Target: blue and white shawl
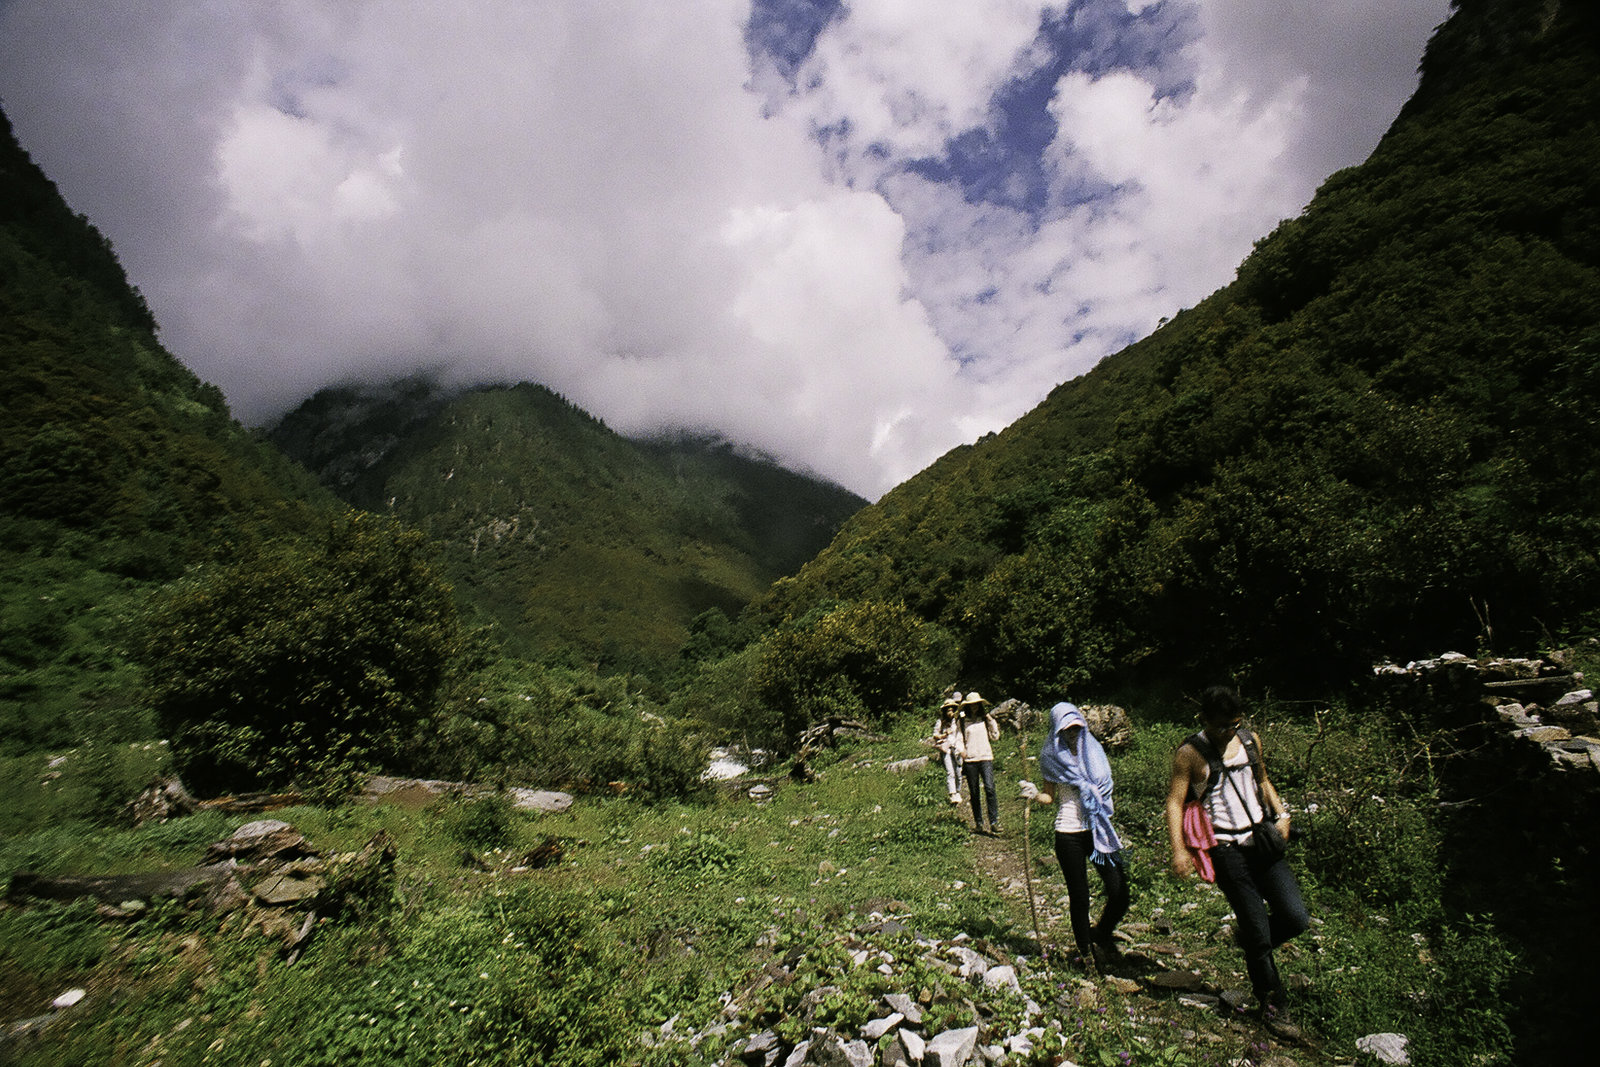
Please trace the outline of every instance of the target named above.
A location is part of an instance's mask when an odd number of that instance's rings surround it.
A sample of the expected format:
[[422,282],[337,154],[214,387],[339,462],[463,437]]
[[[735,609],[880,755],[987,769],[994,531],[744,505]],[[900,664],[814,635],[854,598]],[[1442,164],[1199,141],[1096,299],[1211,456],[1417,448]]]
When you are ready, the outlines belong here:
[[[1040,768],[1047,781],[1064,783],[1076,787],[1092,832],[1094,849],[1091,860],[1097,864],[1120,864],[1122,844],[1112,825],[1114,785],[1110,766],[1102,745],[1093,735],[1081,710],[1070,702],[1060,702],[1050,710],[1051,726],[1040,752]],[[1074,745],[1069,745],[1062,735],[1063,730],[1074,724],[1081,726]]]

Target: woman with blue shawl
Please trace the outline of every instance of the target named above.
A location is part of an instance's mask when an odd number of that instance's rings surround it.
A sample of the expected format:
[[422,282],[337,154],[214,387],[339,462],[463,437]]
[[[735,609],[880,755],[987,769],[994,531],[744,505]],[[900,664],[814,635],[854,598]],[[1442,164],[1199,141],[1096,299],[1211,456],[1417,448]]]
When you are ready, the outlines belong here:
[[[1043,791],[1027,780],[1021,783],[1022,795],[1027,801],[1057,805],[1055,852],[1067,885],[1072,931],[1079,951],[1102,969],[1120,957],[1113,938],[1115,927],[1128,910],[1130,895],[1121,842],[1112,825],[1114,787],[1111,769],[1102,745],[1092,734],[1082,711],[1070,702],[1060,702],[1051,709],[1051,725],[1040,752],[1040,767],[1047,784]],[[1100,920],[1091,927],[1087,869],[1091,861],[1098,872],[1106,898]]]

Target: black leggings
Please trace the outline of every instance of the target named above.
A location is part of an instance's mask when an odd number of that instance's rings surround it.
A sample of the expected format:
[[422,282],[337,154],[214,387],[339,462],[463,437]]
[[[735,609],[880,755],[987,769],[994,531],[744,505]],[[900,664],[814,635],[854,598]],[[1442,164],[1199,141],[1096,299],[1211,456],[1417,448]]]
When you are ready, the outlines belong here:
[[1089,921],[1090,905],[1087,871],[1093,851],[1092,832],[1086,830],[1072,833],[1058,831],[1055,835],[1055,852],[1068,889],[1070,918],[1075,942],[1080,952],[1087,953],[1094,942],[1109,944],[1115,927],[1129,909],[1130,893],[1125,868],[1121,862],[1093,865],[1099,873],[1106,899],[1099,921],[1092,928]]
[[998,829],[1000,825],[998,809],[996,803],[996,792],[992,760],[966,761],[962,769],[971,793],[971,807],[975,825],[981,830],[983,823],[983,801],[987,799],[990,829]]

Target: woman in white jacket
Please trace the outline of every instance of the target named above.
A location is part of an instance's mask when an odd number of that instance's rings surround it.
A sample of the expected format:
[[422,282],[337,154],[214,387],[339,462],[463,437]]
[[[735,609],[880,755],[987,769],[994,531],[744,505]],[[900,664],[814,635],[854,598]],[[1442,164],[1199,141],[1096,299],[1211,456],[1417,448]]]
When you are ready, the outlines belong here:
[[959,804],[965,749],[960,720],[961,693],[955,691],[944,701],[934,727],[933,740],[936,747],[940,750],[946,773],[947,793],[951,805]]

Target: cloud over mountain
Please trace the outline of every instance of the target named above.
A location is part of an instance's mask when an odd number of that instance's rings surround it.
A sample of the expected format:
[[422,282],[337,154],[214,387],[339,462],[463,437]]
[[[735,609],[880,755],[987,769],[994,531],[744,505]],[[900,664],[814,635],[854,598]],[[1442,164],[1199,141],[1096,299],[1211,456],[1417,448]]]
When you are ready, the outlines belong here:
[[37,1],[0,4],[0,95],[23,143],[72,202],[111,237],[179,357],[223,390],[246,421],[266,419],[327,382],[437,368],[451,381],[538,380],[626,433],[678,425],[717,430],[874,497],[955,445],[1007,424],[1062,382],[1226,281],[1255,238],[1301,207],[1327,172],[1362,159],[1414,86],[1417,59],[1447,0],[1316,5],[1294,0],[925,1],[691,0],[676,4],[503,0],[451,8],[412,0],[205,6],[171,0]]

